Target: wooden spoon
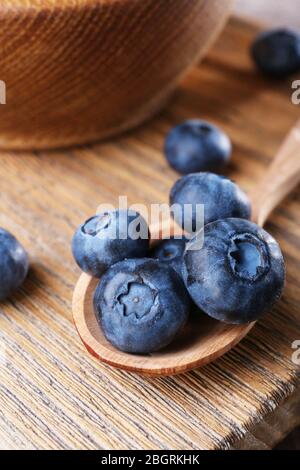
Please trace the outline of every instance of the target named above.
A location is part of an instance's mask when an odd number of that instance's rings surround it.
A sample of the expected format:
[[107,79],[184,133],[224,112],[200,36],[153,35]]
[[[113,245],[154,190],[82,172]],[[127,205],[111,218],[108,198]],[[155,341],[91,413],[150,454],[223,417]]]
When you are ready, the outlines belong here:
[[[166,376],[178,374],[204,365],[218,358],[235,346],[251,330],[255,323],[238,326],[225,324],[212,319],[206,315],[195,312],[191,314],[191,318],[185,330],[177,340],[164,350],[145,356],[128,354],[117,350],[106,340],[97,322],[93,308],[93,294],[99,281],[86,274],[82,274],[75,288],[73,300],[73,317],[78,332],[88,351],[98,359],[115,367],[142,374],[156,376]],[[271,212],[283,199],[290,192],[296,187],[300,180],[300,120],[290,133],[270,167],[267,173],[253,194],[253,220],[263,226]],[[154,239],[159,239],[162,231],[153,228],[152,233]],[[171,228],[174,233],[180,229],[173,224]]]

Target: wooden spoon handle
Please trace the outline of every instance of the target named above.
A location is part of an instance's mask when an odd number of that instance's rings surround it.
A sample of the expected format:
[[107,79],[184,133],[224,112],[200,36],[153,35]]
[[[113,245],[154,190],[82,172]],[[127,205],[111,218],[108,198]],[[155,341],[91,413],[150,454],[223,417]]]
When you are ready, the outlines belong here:
[[252,195],[252,220],[262,227],[271,213],[280,202],[297,186],[300,181],[300,119],[291,131],[281,147],[277,155],[260,183]]

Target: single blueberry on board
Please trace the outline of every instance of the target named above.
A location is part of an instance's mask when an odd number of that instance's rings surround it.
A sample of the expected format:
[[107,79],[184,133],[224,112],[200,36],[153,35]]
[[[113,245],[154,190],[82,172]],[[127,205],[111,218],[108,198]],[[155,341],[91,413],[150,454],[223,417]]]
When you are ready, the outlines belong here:
[[7,298],[22,285],[27,275],[29,267],[29,261],[27,253],[23,247],[11,233],[0,227],[0,299],[1,301]]
[[172,236],[170,239],[166,239],[161,241],[157,246],[155,246],[151,252],[151,257],[157,259],[161,264],[165,264],[171,267],[181,276],[182,262],[186,244],[188,240],[184,237],[180,239],[176,239]]
[[183,263],[183,276],[188,292],[196,304],[208,315],[223,322],[235,324],[243,324],[258,320],[265,312],[269,310],[282,294],[285,278],[285,263],[279,245],[266,231],[250,221],[231,218],[210,223],[204,227],[204,244],[201,250],[192,250],[193,244],[197,243],[198,234],[187,245]]
[[229,162],[232,152],[232,145],[228,136],[217,127],[205,121],[199,120],[188,120],[172,129],[167,136],[165,144],[165,154],[170,166],[182,174],[194,173],[201,171],[215,171],[222,167]]
[[85,272],[95,277],[99,277],[113,264],[126,258],[137,258],[146,256],[148,252],[150,236],[148,225],[141,215],[134,211],[117,211],[105,212],[89,219],[77,229],[72,241],[72,249],[74,258],[81,269]]
[[300,34],[292,30],[283,28],[264,32],[258,35],[251,49],[252,56],[259,70],[268,76],[275,78],[285,78],[294,73],[300,70]]
[[183,328],[187,321],[189,313],[189,297],[182,280],[175,271],[167,266],[161,264],[156,260],[143,258],[145,259],[130,259],[119,262],[110,268],[101,279],[96,290],[94,298],[94,307],[96,316],[104,334],[108,341],[121,351],[139,354],[148,354],[163,348],[172,342],[179,331]]
[[226,177],[212,173],[202,172],[184,176],[177,181],[171,190],[170,195],[171,212],[177,223],[189,232],[195,231],[200,228],[197,216],[197,206],[204,205],[204,225],[217,220],[232,217],[250,219],[251,213],[251,205],[249,199],[239,186]]

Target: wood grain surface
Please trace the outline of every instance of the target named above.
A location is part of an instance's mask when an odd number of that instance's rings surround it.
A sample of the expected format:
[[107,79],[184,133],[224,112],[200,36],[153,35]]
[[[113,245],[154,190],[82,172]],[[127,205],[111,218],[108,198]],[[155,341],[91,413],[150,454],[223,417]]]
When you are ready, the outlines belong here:
[[[300,409],[299,390],[296,390],[289,398],[271,413],[270,413],[261,421],[248,430],[244,437],[233,446],[233,450],[269,450],[274,449],[276,445],[283,443],[284,438],[297,428],[300,424]],[[297,446],[296,442],[291,441],[292,446],[290,450],[299,450],[299,443]],[[287,450],[290,439],[288,437],[285,443],[285,450]]]
[[230,134],[234,144],[234,159],[227,172],[249,192],[266,170],[286,134],[299,116],[299,108],[291,103],[291,82],[270,82],[257,75],[248,56],[248,48],[257,29],[239,21],[232,21],[203,65],[193,70],[165,111],[149,124],[112,142],[60,152],[0,152],[0,224],[15,233],[31,253],[32,269],[23,289],[10,301],[0,307],[0,447],[30,449],[112,449],[218,449],[238,446],[244,436],[294,393],[299,397],[299,368],[292,360],[292,343],[300,338],[299,286],[300,242],[300,197],[298,189],[274,213],[267,228],[280,241],[287,263],[287,286],[282,300],[251,332],[234,350],[207,367],[173,378],[142,378],[100,364],[86,352],[72,323],[71,300],[74,286],[79,274],[70,253],[70,241],[74,230],[83,219],[94,213],[100,202],[117,203],[118,194],[127,194],[130,202],[167,202],[169,188],[178,176],[168,166],[162,154],[164,136],[171,126],[186,118],[203,117],[220,125]]

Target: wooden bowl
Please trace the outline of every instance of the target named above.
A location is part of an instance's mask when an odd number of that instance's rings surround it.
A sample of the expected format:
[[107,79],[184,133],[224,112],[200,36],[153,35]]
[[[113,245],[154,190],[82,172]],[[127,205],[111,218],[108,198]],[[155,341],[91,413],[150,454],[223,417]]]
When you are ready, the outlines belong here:
[[[96,319],[93,306],[93,296],[99,280],[82,273],[75,289],[73,299],[73,319],[79,335],[84,344],[89,352],[98,359],[112,366],[129,371],[146,375],[157,376],[168,376],[178,374],[204,365],[220,357],[238,343],[253,327],[254,323],[240,326],[224,324],[211,318],[197,310],[192,311],[187,326],[172,344],[160,351],[149,355],[136,355],[124,353],[113,347],[106,339]],[[162,239],[161,233],[151,229],[152,240]],[[175,225],[174,233],[179,230]]]
[[0,79],[6,83],[7,105],[0,105],[0,147],[5,148],[50,148],[81,144],[111,136],[137,125],[158,111],[178,82],[190,67],[202,57],[221,29],[229,13],[232,0],[14,0],[2,0],[0,7]]

